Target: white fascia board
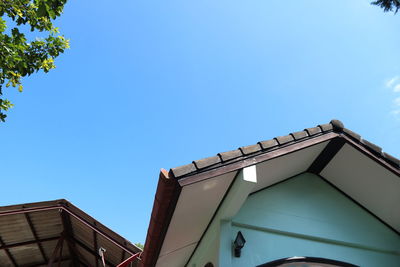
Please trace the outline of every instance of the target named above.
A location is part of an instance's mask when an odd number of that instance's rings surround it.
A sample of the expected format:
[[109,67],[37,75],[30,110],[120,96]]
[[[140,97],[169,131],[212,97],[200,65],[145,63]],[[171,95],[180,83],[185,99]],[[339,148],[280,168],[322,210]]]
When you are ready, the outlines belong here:
[[[197,248],[190,260],[186,266],[204,266],[208,261],[213,261],[214,265],[218,266],[219,257],[220,225],[221,221],[229,220],[238,212],[257,183],[257,174],[256,165],[253,165],[240,170],[219,208]],[[210,250],[210,246],[216,246],[211,251],[215,251],[216,255],[210,255]]]

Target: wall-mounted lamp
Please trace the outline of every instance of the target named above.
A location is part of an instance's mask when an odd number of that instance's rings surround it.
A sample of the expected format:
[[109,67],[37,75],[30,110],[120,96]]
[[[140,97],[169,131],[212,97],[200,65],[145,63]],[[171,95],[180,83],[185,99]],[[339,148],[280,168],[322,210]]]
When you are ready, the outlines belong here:
[[243,236],[241,232],[239,231],[237,234],[237,235],[233,244],[234,250],[234,256],[236,257],[240,257],[241,255],[241,249],[243,248],[246,241]]

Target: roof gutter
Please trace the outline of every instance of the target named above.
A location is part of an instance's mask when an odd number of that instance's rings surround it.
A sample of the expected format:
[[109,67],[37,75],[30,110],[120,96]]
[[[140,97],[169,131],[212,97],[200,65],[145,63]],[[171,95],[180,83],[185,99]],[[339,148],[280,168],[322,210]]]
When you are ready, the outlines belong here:
[[156,265],[160,251],[174,211],[182,188],[171,172],[169,174],[165,169],[161,169],[157,188],[153,207],[145,244],[140,265],[142,267],[152,267]]

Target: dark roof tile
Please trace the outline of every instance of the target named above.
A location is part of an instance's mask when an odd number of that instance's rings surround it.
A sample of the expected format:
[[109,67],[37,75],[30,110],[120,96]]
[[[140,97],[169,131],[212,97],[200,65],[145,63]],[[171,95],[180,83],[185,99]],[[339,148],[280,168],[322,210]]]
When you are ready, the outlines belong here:
[[381,154],[382,152],[382,148],[364,139],[362,139],[361,142],[363,144],[368,148],[378,154]]
[[281,136],[274,138],[278,141],[279,145],[282,145],[290,142],[294,140],[293,136],[291,135],[287,135],[285,136]]
[[192,163],[185,165],[170,169],[175,177],[179,177],[195,171],[196,171],[196,168],[194,164]]
[[210,157],[198,160],[193,161],[193,162],[198,169],[200,169],[216,164],[221,162],[221,160],[219,156],[213,156],[211,157]]
[[246,155],[257,152],[261,150],[261,146],[258,144],[254,144],[256,145],[251,145],[238,148],[242,151],[242,152],[245,156]]
[[319,127],[314,127],[310,128],[306,128],[305,131],[307,131],[307,133],[311,136],[312,136],[321,132],[321,128]]
[[332,125],[334,130],[342,131],[344,127],[344,125],[340,120],[334,119],[330,122]]
[[361,143],[366,148],[378,157],[382,158],[390,164],[399,168],[399,160],[389,154],[383,153],[380,147],[366,140],[361,140],[360,135],[344,127],[343,123],[338,120],[331,120],[330,123],[318,125],[317,127],[308,128],[303,131],[295,132],[289,135],[277,137],[273,139],[259,142],[257,144],[241,147],[239,149],[220,153],[216,156],[194,161],[190,164],[171,169],[171,173],[177,178],[195,173],[200,172],[210,166],[227,162],[228,165],[230,160],[239,159],[243,159],[248,155],[262,151],[279,148],[280,146],[310,138],[312,138],[316,135],[328,133],[333,130],[338,133],[342,133]]
[[383,156],[388,160],[394,164],[398,169],[400,166],[400,160],[389,154],[385,152],[383,152]]
[[327,123],[327,124],[318,125],[322,130],[324,132],[329,131],[333,129],[333,127],[331,123]]
[[297,132],[291,133],[291,134],[295,140],[304,139],[302,138],[308,137],[308,133],[305,131],[299,131]]
[[233,150],[231,151],[223,152],[218,154],[220,157],[222,161],[227,161],[242,156],[242,152],[239,150]]
[[279,144],[276,139],[269,139],[271,140],[262,141],[258,143],[261,145],[261,146],[263,150],[269,149],[275,147],[279,145]]
[[361,139],[361,136],[358,134],[346,128],[344,128],[341,130],[345,133],[358,141],[362,140]]

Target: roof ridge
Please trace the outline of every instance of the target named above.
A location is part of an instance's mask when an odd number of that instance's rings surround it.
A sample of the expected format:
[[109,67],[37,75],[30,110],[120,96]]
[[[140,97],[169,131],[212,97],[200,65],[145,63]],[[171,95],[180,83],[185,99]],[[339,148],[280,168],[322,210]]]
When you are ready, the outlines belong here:
[[271,140],[260,141],[255,144],[240,147],[237,149],[225,152],[221,152],[214,156],[192,161],[192,163],[169,169],[174,177],[179,179],[185,177],[217,167],[223,164],[229,164],[249,157],[268,152],[290,145],[304,141],[329,132],[334,132],[345,135],[360,144],[376,156],[382,159],[394,167],[400,170],[400,160],[393,156],[385,152],[382,152],[382,148],[375,144],[364,139],[362,139],[360,135],[346,128],[340,120],[333,119],[328,123],[315,126],[317,127],[307,128],[302,131],[294,132],[284,136],[280,136],[270,139]]

